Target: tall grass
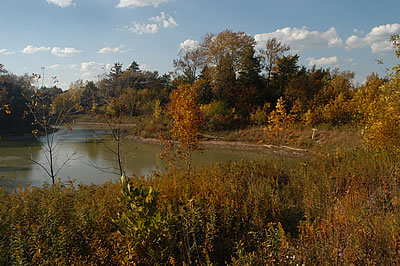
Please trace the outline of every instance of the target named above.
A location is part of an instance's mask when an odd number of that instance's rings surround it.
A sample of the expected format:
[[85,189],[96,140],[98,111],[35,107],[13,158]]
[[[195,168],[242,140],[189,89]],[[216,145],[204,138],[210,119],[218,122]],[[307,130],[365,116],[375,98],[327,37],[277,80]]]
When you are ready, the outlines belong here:
[[295,169],[278,162],[235,162],[223,165],[215,165],[190,173],[173,170],[144,177],[132,177],[119,184],[107,184],[96,186],[78,186],[58,184],[41,188],[29,188],[9,194],[3,189],[0,193],[0,264],[139,264],[143,265],[172,264],[256,265],[269,264],[400,264],[400,192],[398,155],[372,153],[363,147],[349,151],[336,151],[331,154],[302,162]]

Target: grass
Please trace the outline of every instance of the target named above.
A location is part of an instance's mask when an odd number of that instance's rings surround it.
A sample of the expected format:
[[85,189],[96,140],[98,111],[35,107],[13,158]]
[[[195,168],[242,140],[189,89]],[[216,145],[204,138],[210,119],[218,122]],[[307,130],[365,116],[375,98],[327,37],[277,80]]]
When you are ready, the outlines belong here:
[[3,189],[0,193],[0,242],[1,264],[128,264],[134,261],[144,264],[210,264],[218,265],[283,264],[386,264],[400,264],[400,196],[398,155],[377,153],[362,147],[348,150],[337,149],[328,155],[319,155],[292,168],[287,167],[279,161],[259,162],[235,162],[207,167],[191,173],[171,169],[166,172],[143,177],[132,177],[122,184],[107,184],[95,186],[56,185],[22,190],[9,194]]
[[[75,186],[71,184],[58,184],[41,188],[25,188],[10,194],[0,189],[0,264],[123,264],[159,265],[174,264],[201,265],[212,264],[216,265],[321,264],[400,265],[400,155],[370,150],[362,142],[357,129],[349,128],[317,128],[315,136],[311,140],[311,128],[288,129],[287,137],[280,139],[279,145],[290,145],[309,148],[314,154],[312,159],[300,161],[292,168],[281,161],[255,162],[244,161],[206,167],[190,173],[170,167],[168,171],[141,177],[133,176],[119,184],[107,184],[95,186]],[[236,141],[257,142],[263,135],[262,127],[215,133],[220,139]],[[129,123],[140,125],[130,133],[147,135],[156,124],[151,124],[147,118],[137,117]],[[89,118],[79,117],[84,121]]]

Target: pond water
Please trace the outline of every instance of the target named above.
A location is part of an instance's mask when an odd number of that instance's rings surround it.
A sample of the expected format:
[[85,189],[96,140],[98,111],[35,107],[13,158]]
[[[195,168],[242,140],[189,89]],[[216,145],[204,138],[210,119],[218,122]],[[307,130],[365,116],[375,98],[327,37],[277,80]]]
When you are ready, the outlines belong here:
[[[55,139],[59,145],[55,157],[59,167],[68,157],[72,158],[61,169],[57,177],[64,181],[73,180],[77,183],[88,184],[101,184],[108,181],[114,181],[119,179],[116,160],[112,151],[115,150],[110,135],[104,131],[85,128],[75,128],[71,131],[61,130],[56,133]],[[46,182],[51,184],[51,180],[40,166],[29,160],[31,159],[46,165],[45,153],[37,140],[22,140],[18,141],[0,141],[0,186],[6,187],[11,190],[22,185],[42,186]],[[128,175],[146,175],[155,170],[162,170],[166,163],[159,157],[163,149],[162,145],[123,140],[123,153],[124,163]],[[199,167],[213,163],[221,163],[240,160],[263,160],[267,158],[259,152],[221,149],[208,149],[195,153],[193,157],[195,167]],[[44,141],[44,137],[39,140]]]

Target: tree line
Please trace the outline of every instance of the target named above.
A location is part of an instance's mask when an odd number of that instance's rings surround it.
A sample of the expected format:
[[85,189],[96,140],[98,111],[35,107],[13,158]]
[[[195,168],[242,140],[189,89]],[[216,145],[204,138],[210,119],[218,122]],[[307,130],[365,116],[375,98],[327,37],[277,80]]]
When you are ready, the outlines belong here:
[[[267,41],[265,47],[257,50],[254,38],[243,32],[236,32],[226,30],[217,34],[206,34],[199,46],[180,50],[177,59],[173,60],[174,71],[161,76],[157,71],[142,71],[135,60],[124,70],[122,63],[115,63],[108,74],[97,82],[79,80],[71,84],[70,89],[64,92],[56,87],[40,87],[39,92],[49,94],[47,108],[54,113],[67,108],[79,113],[108,114],[119,116],[152,116],[157,108],[167,109],[172,91],[187,85],[195,90],[197,104],[201,111],[204,129],[215,130],[230,130],[255,125],[265,125],[270,126],[275,122],[289,121],[306,126],[314,126],[324,124],[331,126],[350,124],[370,123],[370,110],[378,107],[369,105],[375,104],[380,95],[383,100],[390,89],[382,90],[382,86],[393,87],[398,80],[398,70],[394,67],[394,72],[386,77],[380,77],[373,72],[363,85],[354,86],[354,72],[311,67],[299,66],[299,55],[288,52],[291,48],[274,38]],[[7,120],[19,121],[14,127],[1,127],[4,133],[20,133],[21,129],[31,133],[33,118],[27,114],[25,106],[29,103],[27,95],[32,94],[32,77],[26,75],[19,77],[7,72],[2,65],[0,76],[2,90],[0,96],[2,123],[7,124]],[[279,113],[292,116],[289,120],[275,115],[280,107]],[[391,40],[398,49],[398,36],[394,35]]]

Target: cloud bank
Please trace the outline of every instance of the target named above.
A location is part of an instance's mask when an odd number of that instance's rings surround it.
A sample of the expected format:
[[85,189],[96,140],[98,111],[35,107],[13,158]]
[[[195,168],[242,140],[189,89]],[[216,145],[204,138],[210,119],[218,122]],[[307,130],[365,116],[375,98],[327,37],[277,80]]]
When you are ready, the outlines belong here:
[[343,41],[338,35],[335,28],[333,27],[326,31],[325,32],[313,31],[308,30],[306,27],[298,28],[284,27],[286,28],[279,29],[274,32],[257,34],[254,37],[257,44],[257,48],[263,48],[268,40],[274,38],[278,39],[284,44],[289,45],[292,51],[297,52],[307,49],[320,49],[327,48],[340,47],[343,45]]
[[70,48],[66,47],[64,48],[56,47],[50,48],[52,47],[39,46],[41,47],[36,47],[32,45],[29,45],[25,47],[21,52],[25,54],[34,54],[40,52],[46,52],[50,51],[53,55],[61,57],[68,57],[80,54],[82,52],[74,48]]
[[[388,24],[375,27],[368,33],[363,36],[353,35],[347,38],[345,48],[346,50],[350,50],[358,48],[362,48],[368,46],[370,47],[372,53],[377,54],[384,54],[388,52],[393,52],[393,47],[389,39],[392,34],[396,34],[400,33],[400,24],[396,23],[394,24]],[[354,31],[357,33],[359,31]]]
[[35,47],[31,45],[29,45],[25,47],[21,52],[27,54],[32,54],[45,51],[50,51],[51,48],[49,47],[40,46],[42,47]]

